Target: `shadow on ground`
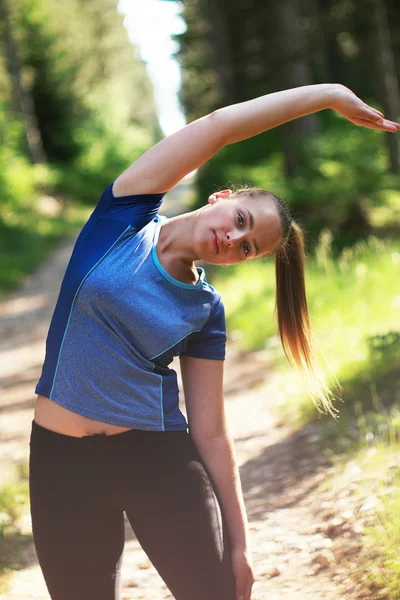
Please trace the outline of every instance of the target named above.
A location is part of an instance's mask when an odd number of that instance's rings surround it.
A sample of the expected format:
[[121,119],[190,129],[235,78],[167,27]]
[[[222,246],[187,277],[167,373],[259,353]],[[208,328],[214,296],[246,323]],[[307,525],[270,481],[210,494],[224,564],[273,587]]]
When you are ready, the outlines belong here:
[[[241,478],[249,520],[264,520],[270,512],[284,508],[289,508],[307,497],[320,483],[320,476],[330,463],[319,440],[318,423],[311,423],[277,442],[267,446],[263,452],[242,465],[240,469]],[[238,445],[247,439],[239,439],[235,440]]]

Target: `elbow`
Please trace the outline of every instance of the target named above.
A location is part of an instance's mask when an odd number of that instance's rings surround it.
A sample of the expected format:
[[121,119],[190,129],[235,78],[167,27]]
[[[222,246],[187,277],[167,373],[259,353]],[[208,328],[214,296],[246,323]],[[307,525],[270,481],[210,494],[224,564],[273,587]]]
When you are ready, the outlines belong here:
[[213,435],[205,434],[195,435],[191,434],[191,438],[197,450],[203,458],[210,457],[214,461],[220,457],[226,456],[226,452],[231,451],[234,447],[234,442],[233,438],[228,431]]
[[204,447],[206,448],[220,444],[225,444],[227,441],[232,439],[229,429],[227,424],[225,422],[224,426],[204,429],[200,430],[195,428],[189,428],[189,432],[192,439],[197,447]]

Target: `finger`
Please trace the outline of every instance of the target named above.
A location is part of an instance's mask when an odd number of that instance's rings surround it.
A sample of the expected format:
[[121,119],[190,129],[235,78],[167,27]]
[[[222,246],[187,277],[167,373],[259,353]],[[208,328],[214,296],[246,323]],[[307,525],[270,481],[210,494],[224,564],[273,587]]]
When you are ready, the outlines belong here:
[[387,120],[385,121],[390,124],[395,126],[398,129],[400,129],[400,123]]
[[244,596],[244,600],[250,600],[251,598],[251,592],[253,584],[254,583],[252,578],[250,577],[247,579],[245,592]]
[[[400,124],[396,122],[391,121],[387,119],[385,119],[382,113],[375,112],[375,110],[367,106],[362,115],[358,118],[372,121],[372,122],[377,124],[382,130],[387,131],[394,131],[400,128]],[[393,129],[394,126],[397,129]]]
[[371,108],[367,106],[366,105],[362,111],[360,111],[360,116],[359,118],[371,121],[376,124],[380,125],[382,124],[384,120],[383,115],[381,115],[376,112]]
[[377,114],[382,118],[384,118],[384,114],[380,111],[379,110],[364,103],[364,105]]
[[[242,579],[239,584],[236,588],[236,596],[237,600],[250,600],[250,596],[248,592],[249,588],[251,593],[251,574],[249,574],[246,579]],[[249,581],[250,583],[250,589],[249,586]]]
[[240,584],[241,585],[236,586],[236,599],[239,600],[245,600],[245,582],[241,581]]
[[383,120],[382,124],[377,124],[369,120],[361,118],[354,117],[350,119],[354,124],[376,130],[392,132],[397,132],[398,128],[394,123]]
[[386,131],[391,131],[395,132],[399,130],[400,128],[400,124],[395,122],[384,119],[381,128]]
[[371,121],[355,117],[349,118],[349,120],[354,124],[358,126],[363,126],[368,128],[377,130],[381,130],[381,126],[371,122]]
[[248,600],[248,598],[246,595],[246,589],[247,581],[241,581],[240,583],[240,587],[237,587],[236,590],[236,599],[239,600]]

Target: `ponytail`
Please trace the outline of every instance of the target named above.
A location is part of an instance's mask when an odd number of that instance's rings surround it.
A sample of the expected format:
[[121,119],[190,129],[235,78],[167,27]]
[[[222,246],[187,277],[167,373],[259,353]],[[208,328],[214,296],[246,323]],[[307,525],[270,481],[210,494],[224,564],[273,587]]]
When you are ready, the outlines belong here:
[[[305,288],[305,259],[304,234],[298,223],[292,220],[287,204],[278,196],[262,188],[250,187],[243,187],[233,192],[232,196],[267,197],[274,201],[280,216],[283,232],[283,238],[281,244],[275,252],[276,294],[275,312],[277,313],[278,329],[285,356],[293,366],[293,362],[307,378],[309,384],[308,389],[311,397],[319,412],[330,413],[335,419],[338,411],[333,405],[333,401],[340,399],[340,395],[335,396],[321,377],[316,372],[315,355],[312,345],[311,330]],[[335,378],[335,389],[340,392],[341,386]]]
[[[320,412],[329,413],[335,418],[338,411],[333,405],[332,401],[337,399],[325,383],[321,377],[317,376],[314,356],[312,347],[311,330],[306,296],[304,270],[306,256],[304,246],[304,236],[301,228],[295,221],[291,220],[291,225],[285,242],[276,253],[275,258],[276,288],[276,299],[275,310],[277,314],[278,328],[281,341],[286,357],[291,364],[295,363],[308,378],[311,384],[309,389],[311,397]],[[310,391],[312,386],[316,391]],[[337,381],[336,385],[341,388]]]

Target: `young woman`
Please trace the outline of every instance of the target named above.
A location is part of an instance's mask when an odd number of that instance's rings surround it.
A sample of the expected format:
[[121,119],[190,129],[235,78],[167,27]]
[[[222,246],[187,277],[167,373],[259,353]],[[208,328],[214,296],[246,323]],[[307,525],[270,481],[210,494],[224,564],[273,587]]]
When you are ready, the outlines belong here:
[[[331,107],[355,124],[384,131],[398,131],[400,125],[389,121],[340,84],[322,84],[288,90],[222,108],[194,122],[152,147],[107,188],[77,240],[61,286],[48,335],[42,375],[35,390],[38,395],[31,435],[30,482],[33,534],[40,564],[52,600],[113,600],[119,597],[119,574],[124,541],[124,510],[140,543],[176,600],[249,600],[254,579],[246,516],[233,443],[225,417],[223,397],[223,363],[225,348],[225,326],[223,305],[217,292],[207,283],[203,269],[194,267],[195,260],[224,265],[237,264],[269,253],[276,256],[278,322],[282,341],[300,367],[312,368],[303,267],[304,254],[301,228],[291,219],[285,203],[268,191],[253,189],[232,193],[229,189],[211,194],[205,207],[167,220],[157,215],[164,194],[223,147],[258,134],[293,119]],[[176,374],[168,366],[174,356],[180,356],[188,422],[179,410]]]

